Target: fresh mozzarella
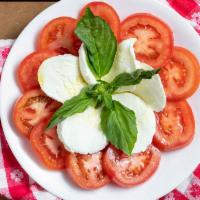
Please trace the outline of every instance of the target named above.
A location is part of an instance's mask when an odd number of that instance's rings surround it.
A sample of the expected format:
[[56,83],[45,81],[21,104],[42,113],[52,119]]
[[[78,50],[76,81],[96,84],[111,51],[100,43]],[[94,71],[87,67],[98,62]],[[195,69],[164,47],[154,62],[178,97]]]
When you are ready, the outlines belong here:
[[66,119],[57,126],[58,137],[68,151],[73,152],[84,154],[93,153],[95,153],[103,149],[104,149],[107,144],[107,140],[100,127],[100,114],[101,110],[100,109],[96,109],[92,107],[87,108],[83,113],[76,114]]
[[[73,152],[84,154],[97,152],[103,149],[107,144],[107,140],[100,127],[100,117],[101,109],[97,109],[90,107],[82,113],[76,114],[66,119],[57,126],[58,137],[68,151]],[[151,142],[156,129],[156,125],[155,118],[154,114],[151,108],[147,105],[138,97],[133,94],[129,93],[122,93],[113,95],[113,99],[117,100],[127,107],[135,112],[136,118],[137,128],[138,130],[137,141],[133,150],[133,153],[144,151]]]
[[81,73],[85,81],[89,84],[95,84],[97,82],[95,77],[91,70],[90,69],[88,65],[86,50],[85,49],[84,44],[82,44],[79,50],[79,65]]
[[63,103],[64,101],[69,99],[76,95],[78,95],[80,91],[84,86],[85,85],[83,80],[79,71],[78,62],[78,58],[72,55],[68,54],[64,55],[61,55],[49,58],[44,61],[40,66],[38,72],[38,80],[42,90],[50,97],[58,101]]
[[[142,81],[140,84],[136,85],[135,90],[132,92],[144,100],[153,110],[157,112],[162,111],[166,104],[166,97],[162,83],[159,75],[155,75],[151,78],[153,79],[146,80],[142,80]],[[153,68],[146,64],[145,63],[137,62],[136,67],[138,69],[152,70]]]
[[[113,65],[109,73],[101,79],[110,82],[119,74],[125,72],[131,72],[135,70],[135,57],[134,50],[133,46],[136,41],[136,39],[135,38],[131,38],[121,42],[118,46],[118,48]],[[95,77],[94,75],[89,68],[87,58],[86,51],[83,44],[82,44],[79,50],[79,64],[81,73],[85,81],[89,84],[94,84],[97,82]],[[125,90],[131,87],[124,87]]]
[[117,52],[115,58],[113,65],[110,71],[107,75],[103,77],[103,80],[110,82],[111,81],[115,78],[118,74],[126,72],[128,73],[133,72],[136,68],[135,60],[136,61],[133,45],[134,46],[136,39],[134,38],[130,38],[121,42],[118,46]]
[[122,94],[117,94],[113,95],[113,99],[118,101],[127,107],[135,112],[137,129],[138,130],[137,139],[132,153],[137,153],[143,151],[145,151],[148,145],[151,144],[153,136],[154,136],[156,129],[156,122],[154,113],[150,107],[142,100],[138,97],[133,94],[129,93],[120,93]]

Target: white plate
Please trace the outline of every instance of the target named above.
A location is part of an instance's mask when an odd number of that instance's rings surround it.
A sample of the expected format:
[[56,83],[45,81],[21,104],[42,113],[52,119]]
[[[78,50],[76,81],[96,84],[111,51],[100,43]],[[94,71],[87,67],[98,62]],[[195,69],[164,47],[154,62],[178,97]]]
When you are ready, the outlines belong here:
[[[21,94],[15,79],[15,71],[20,61],[27,55],[33,51],[36,37],[41,28],[51,19],[60,16],[67,15],[65,16],[77,17],[79,9],[89,1],[83,0],[66,0],[55,4],[38,15],[24,30],[17,39],[10,53],[3,70],[1,94],[1,111],[2,123],[6,138],[12,151],[19,162],[28,174],[43,187],[52,193],[62,198],[69,200],[100,200],[104,199],[115,200],[148,200],[155,199],[169,192],[183,181],[193,170],[200,160],[199,154],[200,150],[200,133],[199,129],[200,119],[200,95],[198,91],[190,100],[196,119],[196,135],[192,143],[184,149],[169,153],[163,154],[160,166],[155,175],[147,182],[131,189],[123,189],[110,185],[101,189],[93,191],[86,191],[79,189],[72,184],[64,172],[53,172],[43,168],[39,161],[31,149],[28,141],[17,134],[11,120],[12,107],[15,101]],[[173,10],[159,3],[158,0],[107,0],[117,11],[122,19],[131,14],[137,12],[147,12],[158,16],[170,25],[174,33],[176,43],[189,49],[193,52],[200,58],[200,42],[199,37],[188,23]]]

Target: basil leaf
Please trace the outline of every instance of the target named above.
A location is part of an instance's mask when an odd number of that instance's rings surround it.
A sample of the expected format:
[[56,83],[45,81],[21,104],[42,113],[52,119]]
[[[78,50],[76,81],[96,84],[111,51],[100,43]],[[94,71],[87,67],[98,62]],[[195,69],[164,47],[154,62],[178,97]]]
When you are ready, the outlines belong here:
[[151,79],[155,74],[159,73],[160,69],[150,70],[148,70],[138,69],[131,73],[122,73],[115,77],[113,81],[111,82],[112,92],[119,88],[119,87],[124,86],[134,85],[138,84],[144,79]]
[[47,127],[47,128],[51,128],[53,127],[65,119],[77,113],[81,113],[85,111],[88,107],[94,104],[94,100],[87,95],[86,93],[88,89],[89,88],[84,88],[80,93],[80,94],[64,102],[64,103],[54,114],[50,122]]
[[125,153],[129,155],[131,155],[134,146],[137,139],[137,130],[135,113],[134,112],[117,101],[113,101],[113,108],[111,109],[105,106],[104,107],[101,113],[101,127],[109,142],[119,149],[123,151]]
[[75,32],[76,34],[85,45],[86,50],[88,59],[88,64],[90,68],[90,69],[97,79],[101,79],[100,78],[108,73],[112,66],[117,49],[117,41],[109,25],[101,18],[93,15],[93,14],[89,8],[87,8],[85,14],[80,20],[77,25]]

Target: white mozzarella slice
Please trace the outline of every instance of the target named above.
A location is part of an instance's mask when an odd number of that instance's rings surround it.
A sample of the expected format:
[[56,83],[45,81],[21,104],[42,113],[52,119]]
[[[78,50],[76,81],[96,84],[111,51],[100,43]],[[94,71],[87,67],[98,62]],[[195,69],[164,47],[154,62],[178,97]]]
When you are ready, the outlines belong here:
[[142,100],[138,97],[133,94],[129,93],[120,93],[122,94],[117,94],[113,95],[113,99],[118,101],[124,105],[125,106],[134,111],[136,116],[136,121],[138,132],[137,136],[137,140],[136,142],[132,153],[137,153],[143,151],[145,151],[148,145],[151,144],[152,140],[156,130],[156,122],[154,113],[150,107]]
[[130,38],[121,42],[118,46],[117,52],[115,58],[113,65],[110,71],[107,75],[103,77],[103,80],[110,82],[111,81],[115,78],[118,74],[126,72],[128,73],[133,72],[136,68],[135,62],[136,60],[135,56],[134,49],[133,47],[136,41],[136,38]]
[[66,119],[57,126],[58,137],[68,151],[73,152],[84,154],[86,154],[91,153],[89,154],[95,153],[103,149],[104,149],[107,144],[107,140],[100,127],[100,114],[101,110],[100,109],[96,109],[92,107],[87,108],[83,113],[76,114]]
[[81,73],[85,81],[89,84],[95,84],[97,82],[95,77],[91,70],[90,69],[88,65],[87,57],[86,52],[84,45],[85,44],[82,44],[79,50],[79,65]]
[[50,97],[58,101],[63,103],[64,101],[69,99],[76,95],[78,95],[80,91],[85,85],[85,84],[81,76],[78,65],[78,58],[70,54],[65,54],[67,55],[61,55],[49,58],[44,61],[40,66],[38,72],[38,80],[42,90]]
[[[162,83],[159,75],[155,75],[151,78],[153,79],[146,80],[142,80],[142,81],[140,84],[136,85],[135,90],[132,92],[141,98],[149,105],[150,105],[153,110],[157,112],[162,111],[166,104],[166,97]],[[136,67],[138,69],[152,70],[153,68],[146,64],[145,63],[137,62]]]
[[[101,79],[110,82],[119,74],[125,72],[131,72],[135,70],[135,55],[133,45],[135,44],[136,40],[135,38],[131,38],[121,42],[118,46],[118,48],[113,65],[109,73]],[[81,73],[85,81],[89,84],[94,84],[97,82],[95,77],[88,65],[86,51],[83,44],[82,44],[79,50],[79,64]],[[130,86],[126,87],[123,87],[123,89],[120,88],[120,90],[126,91],[130,90],[126,88],[130,88],[133,86],[129,87]]]

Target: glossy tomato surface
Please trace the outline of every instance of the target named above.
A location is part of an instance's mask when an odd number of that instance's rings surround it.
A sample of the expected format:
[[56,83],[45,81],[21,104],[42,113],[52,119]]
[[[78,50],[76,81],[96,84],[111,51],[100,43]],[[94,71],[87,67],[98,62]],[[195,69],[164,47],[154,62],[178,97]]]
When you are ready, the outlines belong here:
[[171,58],[173,45],[173,35],[171,30],[168,25],[158,18],[152,15],[145,13],[138,13],[130,16],[124,20],[121,24],[121,41],[128,38],[133,37],[137,38],[134,48],[136,54],[136,58],[141,61],[146,63],[155,68],[164,66],[168,63],[170,58]]
[[168,100],[181,100],[189,97],[193,95],[196,90],[198,89],[200,81],[200,66],[198,61],[194,54],[192,53],[188,50],[184,48],[180,47],[175,47],[173,51],[173,54],[171,59],[169,63],[161,69],[160,74],[161,79],[164,86],[165,92],[167,96]]
[[120,20],[118,15],[116,11],[111,6],[106,3],[102,2],[92,2],[88,4],[80,11],[80,14],[79,18],[84,15],[86,8],[88,8],[89,7],[95,16],[98,16],[104,19],[110,26],[115,35],[116,38],[119,39],[120,31]]
[[27,137],[29,137],[31,131],[36,124],[49,115],[54,113],[56,109],[61,105],[57,102],[48,97],[40,90],[30,90],[22,95],[19,100],[18,99],[13,109],[13,121],[16,127],[21,134]]
[[69,174],[73,181],[79,186],[84,189],[96,189],[102,187],[110,182],[110,180],[106,174],[102,167],[102,162],[103,152],[97,152],[99,153],[84,155],[72,153],[68,154],[66,160],[66,167]]
[[34,52],[29,55],[25,57],[19,66],[17,70],[17,76],[18,82],[22,91],[25,92],[33,89],[37,89],[40,88],[38,81],[37,74],[39,67],[43,61],[47,59],[48,58],[58,55],[58,53],[54,51],[48,50],[44,50],[42,51]]
[[65,167],[65,157],[67,153],[64,148],[62,143],[58,139],[56,127],[55,127],[51,129],[46,129],[48,124],[51,117],[47,117],[38,123],[32,130],[30,134],[30,141],[33,148],[41,159],[41,160],[45,166],[49,169],[57,170],[66,168]]
[[105,170],[113,182],[122,187],[131,187],[139,184],[144,182],[152,176],[156,170],[158,168],[161,156],[159,150],[153,146],[151,144],[146,151],[129,156],[125,155],[124,153],[112,146],[109,147],[104,155],[103,164]]
[[195,122],[193,114],[191,109],[188,103],[184,100],[183,101],[173,102],[168,102],[164,110],[158,113],[156,113],[157,125],[157,130],[155,135],[154,136],[153,140],[153,144],[158,148],[163,151],[169,151],[177,149],[184,147],[189,144],[192,140],[194,136],[195,130]]
[[41,50],[42,49],[47,49],[54,50],[62,54],[70,53],[74,55],[78,55],[78,50],[81,44],[79,40],[76,36],[74,32],[75,29],[77,24],[77,20],[73,18],[69,17],[60,17],[52,20],[42,29],[38,37],[37,44],[37,49]]

